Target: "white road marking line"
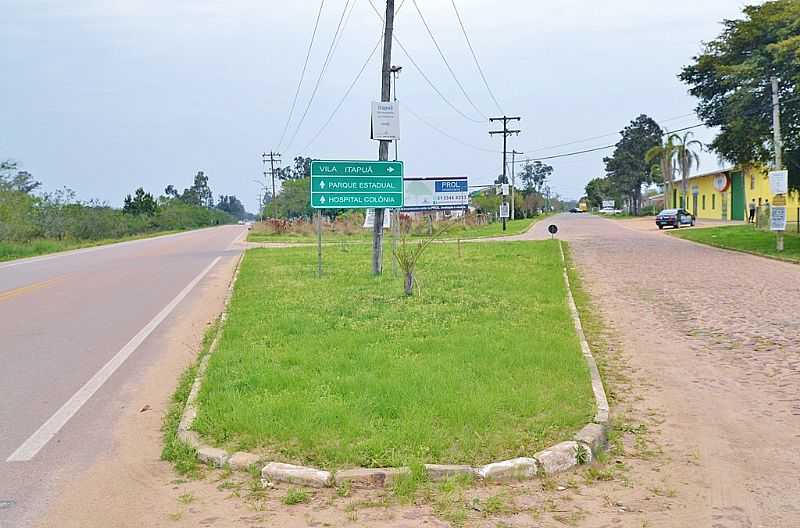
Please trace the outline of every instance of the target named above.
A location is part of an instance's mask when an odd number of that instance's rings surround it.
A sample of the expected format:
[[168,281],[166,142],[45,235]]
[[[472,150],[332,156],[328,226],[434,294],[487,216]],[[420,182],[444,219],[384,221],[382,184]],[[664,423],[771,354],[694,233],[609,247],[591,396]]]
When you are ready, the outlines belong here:
[[82,387],[54,414],[15,451],[7,458],[5,462],[23,462],[32,460],[36,455],[105,383],[159,325],[195,287],[223,257],[217,257],[202,271],[166,306],[120,350]]

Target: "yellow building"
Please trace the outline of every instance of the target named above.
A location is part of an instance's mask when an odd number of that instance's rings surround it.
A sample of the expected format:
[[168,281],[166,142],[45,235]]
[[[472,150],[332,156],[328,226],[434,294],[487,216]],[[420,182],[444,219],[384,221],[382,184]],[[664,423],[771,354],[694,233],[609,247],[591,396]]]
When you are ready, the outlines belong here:
[[[700,219],[731,220],[747,220],[749,203],[754,199],[757,206],[762,206],[772,202],[774,198],[770,190],[768,170],[765,166],[753,165],[754,166],[730,168],[692,176],[688,179],[687,198],[684,200],[681,180],[676,180],[667,193],[668,207],[683,207]],[[786,196],[787,216],[788,223],[797,223],[800,204],[797,192]]]

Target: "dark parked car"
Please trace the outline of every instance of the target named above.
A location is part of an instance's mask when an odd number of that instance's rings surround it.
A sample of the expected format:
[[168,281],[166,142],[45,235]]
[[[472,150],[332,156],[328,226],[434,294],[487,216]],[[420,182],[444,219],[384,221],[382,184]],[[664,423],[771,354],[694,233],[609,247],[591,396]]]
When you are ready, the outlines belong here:
[[569,210],[570,213],[581,213],[584,212],[580,209],[576,207],[574,207]]
[[693,215],[684,209],[664,209],[656,217],[656,224],[661,230],[666,226],[671,226],[675,228],[679,228],[683,225],[695,226],[695,219]]

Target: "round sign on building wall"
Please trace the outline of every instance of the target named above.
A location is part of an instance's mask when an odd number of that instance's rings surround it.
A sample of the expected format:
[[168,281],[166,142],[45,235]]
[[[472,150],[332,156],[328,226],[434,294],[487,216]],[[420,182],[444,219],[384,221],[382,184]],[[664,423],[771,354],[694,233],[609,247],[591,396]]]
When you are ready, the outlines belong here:
[[730,185],[730,180],[727,174],[723,173],[718,175],[714,177],[713,183],[714,189],[720,192],[724,192],[727,191]]

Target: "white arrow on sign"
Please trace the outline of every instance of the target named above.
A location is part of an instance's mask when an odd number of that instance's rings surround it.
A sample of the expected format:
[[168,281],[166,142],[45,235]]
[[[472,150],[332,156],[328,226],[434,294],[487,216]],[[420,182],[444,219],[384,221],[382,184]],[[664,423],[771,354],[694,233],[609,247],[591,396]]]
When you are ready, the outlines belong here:
[[386,171],[390,173],[394,172],[395,169],[391,166],[390,166],[388,167],[387,167]]
[[320,188],[323,189],[325,188],[325,183],[324,181],[320,181]]
[[323,196],[321,197],[320,198],[320,203],[324,204],[325,202],[326,201],[324,196]]

